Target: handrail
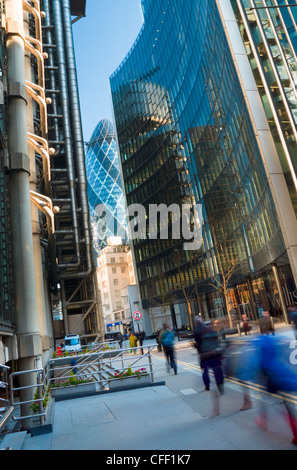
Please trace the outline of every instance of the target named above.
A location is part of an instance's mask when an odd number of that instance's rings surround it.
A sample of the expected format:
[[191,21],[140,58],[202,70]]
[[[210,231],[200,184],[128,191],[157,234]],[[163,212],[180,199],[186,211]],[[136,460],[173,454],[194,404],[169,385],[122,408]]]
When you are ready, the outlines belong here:
[[[53,383],[58,380],[66,381],[72,377],[70,371],[76,370],[75,375],[77,378],[82,377],[87,378],[92,377],[92,381],[93,381],[99,384],[100,389],[103,389],[113,378],[103,378],[104,374],[110,375],[112,373],[124,373],[130,368],[135,370],[138,364],[149,368],[147,374],[151,376],[152,382],[154,381],[151,351],[156,348],[155,344],[146,346],[131,348],[130,347],[116,350],[92,352],[87,354],[82,361],[78,361],[74,364],[70,364],[59,368],[59,360],[66,358],[58,358],[49,360],[47,372],[47,380],[50,387],[52,382]],[[135,356],[126,355],[128,351],[137,351],[138,349],[148,350],[141,355]],[[109,353],[116,354],[112,357],[105,357]],[[54,368],[50,366],[53,362],[55,362]],[[77,356],[71,357],[68,358],[77,358]],[[58,371],[62,371],[62,376]],[[122,366],[118,366],[120,362]]]
[[[44,397],[41,392],[46,392],[47,388],[46,379],[44,372],[44,369],[40,369],[36,369],[23,371],[15,372],[10,375],[10,389],[11,403],[13,407],[20,406],[27,404],[39,403],[39,413],[33,413],[23,416],[18,416],[12,415],[12,420],[17,421],[39,417],[40,419],[40,423],[44,425],[46,414],[43,405]],[[27,389],[33,389],[31,388],[37,389],[38,393],[38,398],[33,398],[29,400],[23,401],[14,401],[14,392]],[[13,381],[14,377],[25,375],[26,374],[36,374],[36,382],[31,385],[24,386],[20,387],[13,387]]]
[[[117,379],[109,376],[107,379],[103,374],[111,375],[123,373],[130,368],[135,371],[138,365],[144,367],[148,367],[147,375],[151,375],[152,383],[154,380],[152,358],[151,352],[157,345],[148,345],[148,346],[102,351],[93,352],[85,354],[80,363],[59,366],[59,361],[66,358],[50,359],[44,368],[14,372],[10,374],[8,383],[10,391],[10,400],[7,400],[7,405],[4,416],[0,416],[0,428],[10,417],[15,421],[20,421],[35,418],[39,418],[40,424],[44,424],[49,406],[46,410],[43,405],[45,395],[55,381],[72,377],[70,370],[77,369],[75,376],[78,378],[81,376],[86,377],[92,377],[92,381],[98,384],[101,390],[105,388],[113,380]],[[30,413],[24,415],[16,416],[15,412],[16,408],[25,405],[29,405],[34,403],[39,403],[39,411]],[[29,385],[23,386],[14,386],[14,378],[26,375],[24,374],[35,374],[36,378]],[[32,399],[17,401],[15,398],[15,393],[27,389],[32,389],[37,390],[38,399],[34,397],[35,393],[32,393]],[[140,355],[130,355],[126,353],[129,351],[135,352],[140,349],[145,352]],[[54,374],[62,370],[64,374],[69,371],[68,375],[58,376]],[[9,367],[0,365],[2,367],[8,371]],[[114,353],[113,358],[107,353]],[[69,360],[73,357],[69,355]],[[90,371],[93,366],[94,370]]]
[[6,398],[0,398],[0,432],[4,425],[7,421],[11,414],[12,408],[10,405],[9,399],[8,388],[8,375],[10,368],[8,366],[0,364],[0,368],[4,373],[4,381],[0,381],[0,389],[5,389],[5,394]]
[[[60,357],[58,357],[54,359],[50,359],[49,362],[54,360],[59,359],[71,358],[75,359],[78,357],[79,357],[77,365],[79,365],[87,360],[87,357],[89,357],[91,353],[92,354],[97,354],[102,351],[102,350],[105,346],[105,345],[113,343],[118,343],[118,341],[113,341],[115,342],[109,341],[110,342],[98,343],[91,351],[93,352],[87,353],[85,351],[81,357],[76,355],[72,356],[72,355]],[[105,355],[109,350],[110,349],[106,350],[104,352]],[[111,349],[111,351],[115,351],[113,350]]]

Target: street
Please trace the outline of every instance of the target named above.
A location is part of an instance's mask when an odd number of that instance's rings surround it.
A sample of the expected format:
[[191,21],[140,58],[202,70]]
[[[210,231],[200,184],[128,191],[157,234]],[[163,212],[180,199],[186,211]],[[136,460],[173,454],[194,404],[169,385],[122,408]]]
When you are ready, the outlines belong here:
[[[25,450],[103,450],[108,457],[117,456],[120,451],[131,451],[131,455],[137,456],[137,450],[152,451],[156,454],[161,451],[228,450],[297,450],[296,446],[292,444],[292,433],[286,419],[286,409],[281,397],[266,392],[256,384],[245,384],[249,389],[253,404],[252,409],[240,411],[243,401],[244,386],[236,378],[226,377],[224,387],[224,393],[220,398],[220,414],[212,417],[212,401],[216,388],[212,377],[210,392],[205,392],[196,351],[189,342],[184,341],[176,345],[176,354],[179,373],[167,372],[164,355],[155,348],[153,353],[154,377],[154,385],[143,388],[96,394],[92,396],[55,402],[53,432],[26,440]],[[263,404],[268,408],[268,428],[266,432],[254,423]],[[296,405],[297,397],[291,394],[286,398]],[[288,358],[289,351],[284,351],[284,355]]]

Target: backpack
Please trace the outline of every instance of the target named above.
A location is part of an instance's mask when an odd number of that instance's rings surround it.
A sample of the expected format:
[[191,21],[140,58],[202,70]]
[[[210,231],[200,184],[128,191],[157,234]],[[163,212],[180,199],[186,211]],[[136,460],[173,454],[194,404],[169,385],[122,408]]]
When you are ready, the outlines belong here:
[[165,330],[162,335],[161,338],[161,344],[165,347],[167,347],[172,348],[174,343],[174,336],[173,332],[166,330]]
[[223,351],[220,342],[217,332],[211,329],[203,331],[201,340],[200,351],[200,356],[204,358],[210,358],[212,357],[221,356]]

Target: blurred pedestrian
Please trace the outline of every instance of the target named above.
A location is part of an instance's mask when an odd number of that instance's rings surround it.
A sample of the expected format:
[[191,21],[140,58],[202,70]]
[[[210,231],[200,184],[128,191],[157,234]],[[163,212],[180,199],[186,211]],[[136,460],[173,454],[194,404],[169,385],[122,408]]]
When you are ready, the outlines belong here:
[[[297,423],[295,406],[290,403],[286,396],[287,392],[297,392],[297,375],[284,364],[281,358],[281,339],[271,336],[263,329],[262,335],[253,340],[250,350],[254,351],[247,357],[243,358],[244,365],[241,369],[241,378],[245,380],[255,381],[264,388],[267,392],[280,395],[284,402],[287,412],[287,416],[293,435],[292,442],[297,446]],[[263,429],[267,431],[267,409],[265,401],[260,401],[260,408],[259,415],[256,420],[256,424]],[[247,388],[245,388],[244,397],[244,404],[242,409],[248,409],[247,405],[252,403]]]
[[163,326],[163,330],[161,330],[159,337],[159,342],[162,346],[165,354],[167,369],[169,373],[171,367],[174,371],[175,375],[177,374],[177,366],[175,358],[174,342],[175,338],[174,332],[172,331],[166,323],[164,323]]
[[275,331],[269,311],[267,311],[267,310],[262,312],[262,316],[259,320],[259,322],[260,332],[263,334],[267,334],[272,333],[273,336],[275,333]]
[[[131,333],[129,337],[129,345],[131,349],[130,353],[131,351],[132,353],[132,348],[136,348],[137,344],[137,338],[133,331],[131,331]],[[136,349],[133,350],[134,354],[136,354]]]
[[117,336],[117,339],[120,349],[122,349],[123,337],[123,335],[119,332]]
[[[196,323],[194,333],[195,342],[199,353],[200,361],[200,365],[203,371],[202,378],[205,386],[205,390],[210,391],[210,382],[209,371],[211,368],[214,374],[217,388],[219,395],[222,395],[224,391],[223,385],[224,381],[224,377],[222,363],[223,350],[218,334],[211,326],[211,322],[204,322],[202,325],[198,323],[198,319],[196,316]],[[218,415],[219,413],[219,400],[216,392],[212,395],[213,401],[213,416]]]
[[242,324],[243,332],[246,334],[244,335],[248,335],[249,331],[250,331],[249,324],[249,319],[246,314],[243,314],[241,318],[242,318]]
[[[199,359],[200,360],[201,344],[202,340],[202,334],[204,330],[204,326],[202,318],[198,316],[196,316],[194,320],[194,343],[196,348],[197,348]],[[208,375],[208,371],[207,370],[203,373],[202,378],[205,386],[205,390],[209,390],[209,388],[210,380]],[[201,361],[200,361],[200,365],[201,365]]]
[[297,310],[296,306],[292,307],[289,307],[288,312],[289,320],[293,322],[294,328],[294,335],[296,340],[297,338]]
[[157,330],[156,334],[156,338],[157,348],[158,352],[162,352],[162,345],[161,345],[159,340],[160,336],[160,334],[162,330]]
[[143,356],[143,343],[146,335],[144,331],[140,331],[137,336],[138,337],[138,341],[141,348],[141,353]]

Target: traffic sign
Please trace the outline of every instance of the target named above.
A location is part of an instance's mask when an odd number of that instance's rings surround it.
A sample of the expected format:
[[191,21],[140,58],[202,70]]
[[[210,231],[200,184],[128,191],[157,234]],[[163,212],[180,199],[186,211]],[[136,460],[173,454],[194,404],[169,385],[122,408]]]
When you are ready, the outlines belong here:
[[133,314],[133,316],[134,320],[138,321],[141,320],[142,316],[142,313],[138,311],[135,311]]

